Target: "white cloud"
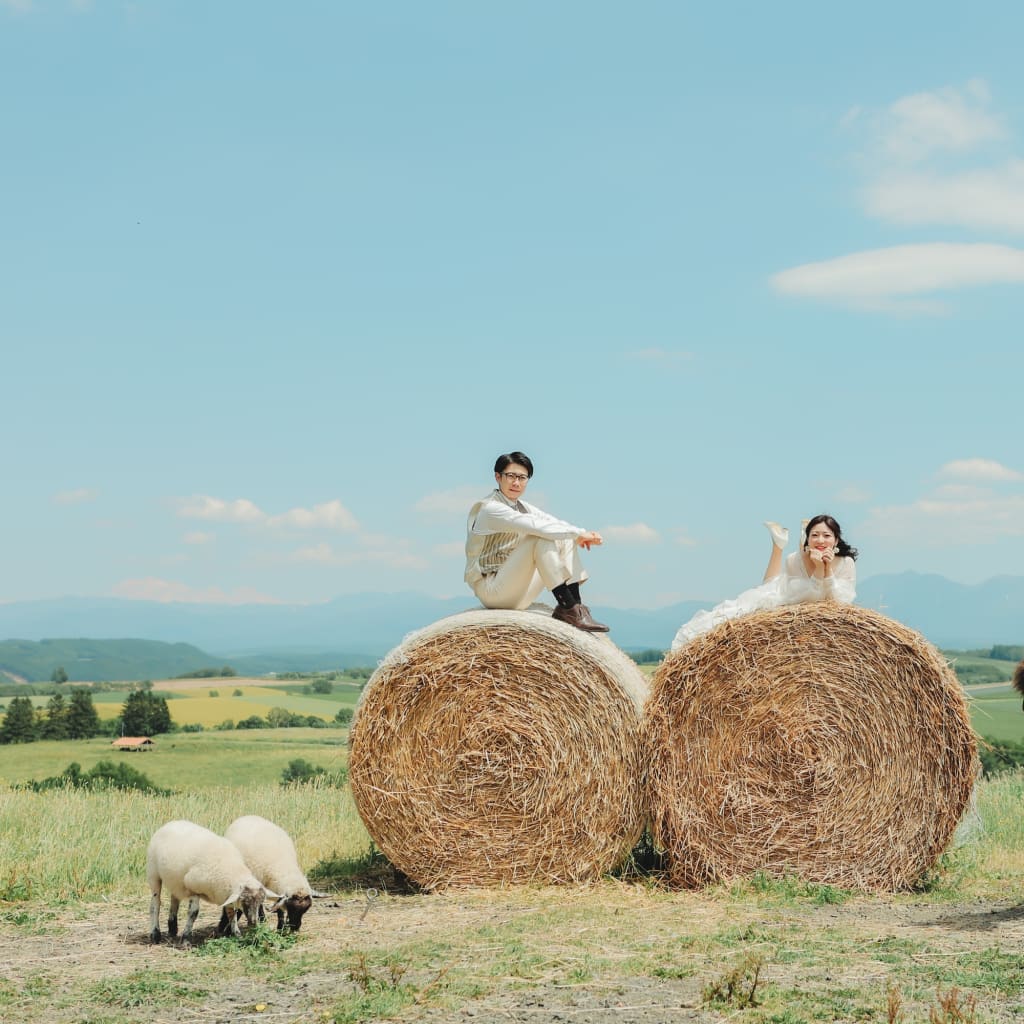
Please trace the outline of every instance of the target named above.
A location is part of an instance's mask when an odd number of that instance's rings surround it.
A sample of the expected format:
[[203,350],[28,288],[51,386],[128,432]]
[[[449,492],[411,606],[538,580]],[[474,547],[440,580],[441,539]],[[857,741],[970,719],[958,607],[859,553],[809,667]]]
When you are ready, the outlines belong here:
[[79,488],[71,490],[59,492],[53,496],[53,501],[58,504],[63,505],[74,505],[92,501],[96,499],[98,492],[89,488]]
[[266,522],[271,526],[295,527],[301,529],[325,529],[351,531],[359,528],[355,518],[339,500],[335,499],[315,506],[311,509],[296,507],[281,515],[270,517]]
[[999,482],[1024,480],[1024,474],[991,459],[979,458],[953,460],[943,465],[938,472],[939,477],[978,482]]
[[876,122],[877,142],[884,156],[899,163],[914,163],[940,152],[965,152],[983,143],[1003,138],[1006,133],[1003,118],[989,111],[991,96],[984,80],[974,79],[961,89],[950,87],[905,96],[892,103]]
[[265,521],[267,515],[252,502],[243,498],[230,501],[205,495],[195,495],[189,498],[180,500],[178,514],[181,518],[191,518],[212,521],[246,523],[257,523]]
[[925,243],[904,245],[855,253],[829,260],[802,265],[778,273],[771,278],[772,287],[783,294],[837,301],[869,309],[901,309],[912,312],[939,311],[933,304],[911,303],[905,297],[951,289],[983,285],[1024,282],[1024,250],[996,244]]
[[218,587],[195,588],[181,581],[167,580],[155,577],[124,580],[114,586],[112,592],[114,596],[135,600],[154,601],[164,603],[206,603],[235,605],[246,604],[273,604],[280,603],[273,598],[251,588],[239,587],[227,592]]
[[365,549],[345,551],[337,551],[328,542],[299,549],[292,553],[291,560],[298,562],[312,563],[335,567],[344,567],[359,564],[380,564],[389,568],[421,570],[429,568],[429,562],[421,556],[400,547],[394,547],[383,549]]
[[959,498],[938,494],[922,498],[910,504],[873,508],[860,528],[860,532],[882,538],[909,539],[915,544],[934,546],[955,546],[991,542],[1003,537],[1024,537],[1024,495]]
[[661,539],[658,532],[645,523],[639,522],[634,524],[621,526],[607,526],[598,531],[606,541],[616,542],[626,544],[647,544],[658,543]]
[[697,540],[693,538],[687,529],[683,527],[677,527],[672,530],[672,540],[675,545],[686,547],[693,547],[697,546]]
[[0,0],[0,6],[18,14],[27,13],[33,9],[33,4],[32,0]]
[[465,557],[465,542],[461,541],[453,541],[447,543],[437,544],[433,546],[432,551],[437,556],[447,559],[460,559]]
[[943,224],[1004,232],[1024,232],[1024,160],[1014,160],[1001,167],[975,170],[947,176],[931,172],[885,174],[864,190],[865,209],[871,215],[890,222],[909,225],[928,224]]
[[202,545],[210,543],[214,540],[214,534],[200,531],[192,531],[183,535],[182,539],[185,544],[194,545]]
[[485,482],[478,485],[464,485],[454,488],[429,494],[419,499],[414,506],[415,511],[435,518],[449,518],[453,516],[466,517],[473,504],[489,493],[489,488]]
[[868,501],[871,497],[870,492],[856,485],[851,484],[843,487],[836,493],[836,500],[840,502],[851,504],[860,504]]

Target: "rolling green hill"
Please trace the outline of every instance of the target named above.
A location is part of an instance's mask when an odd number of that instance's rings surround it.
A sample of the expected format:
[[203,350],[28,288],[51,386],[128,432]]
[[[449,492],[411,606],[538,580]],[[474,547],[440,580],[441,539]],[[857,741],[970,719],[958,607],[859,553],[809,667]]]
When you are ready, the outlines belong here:
[[0,642],[0,671],[15,681],[48,682],[56,669],[63,668],[69,681],[108,681],[168,678],[206,666],[215,666],[223,662],[191,644],[129,639],[45,639],[40,641],[10,640]]

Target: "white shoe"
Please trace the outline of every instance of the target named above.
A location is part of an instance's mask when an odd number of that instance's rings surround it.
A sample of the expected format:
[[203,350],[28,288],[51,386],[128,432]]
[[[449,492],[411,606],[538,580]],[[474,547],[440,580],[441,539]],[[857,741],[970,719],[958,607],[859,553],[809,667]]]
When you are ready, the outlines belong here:
[[789,537],[789,530],[777,523],[772,521],[765,521],[764,525],[767,527],[772,537],[773,544],[780,549],[784,549],[788,543]]

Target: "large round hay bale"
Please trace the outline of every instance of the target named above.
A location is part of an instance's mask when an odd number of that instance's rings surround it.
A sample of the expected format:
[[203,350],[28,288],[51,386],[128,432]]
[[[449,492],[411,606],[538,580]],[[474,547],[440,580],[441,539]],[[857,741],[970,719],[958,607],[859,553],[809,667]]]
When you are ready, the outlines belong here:
[[646,820],[642,712],[647,693],[646,677],[608,638],[591,636],[536,612],[478,610],[452,616],[412,635],[387,656],[368,683],[351,726],[349,778],[357,809],[376,844],[397,867],[426,888],[457,884],[485,885],[527,881],[560,883],[592,879],[620,864],[640,836]]
[[695,887],[761,872],[852,888],[890,891],[911,887],[947,847],[968,803],[976,777],[977,751],[963,690],[939,652],[917,633],[876,612],[832,603],[779,608],[726,622],[669,655],[656,673],[646,714],[654,842],[665,851],[669,878],[677,885]]

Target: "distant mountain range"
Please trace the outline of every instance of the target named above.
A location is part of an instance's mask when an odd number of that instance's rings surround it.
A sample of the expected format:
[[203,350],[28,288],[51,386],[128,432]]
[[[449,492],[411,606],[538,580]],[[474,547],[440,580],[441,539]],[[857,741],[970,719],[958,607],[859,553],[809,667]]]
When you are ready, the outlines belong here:
[[[68,598],[0,604],[0,639],[37,640],[48,638],[130,638],[192,645],[200,651],[177,652],[187,658],[205,657],[203,664],[187,664],[178,671],[227,664],[242,672],[372,665],[412,631],[475,605],[471,595],[444,600],[415,593],[377,594],[347,595],[319,605],[227,605],[148,602],[105,598]],[[940,576],[907,573],[870,577],[859,585],[858,604],[877,610],[912,627],[942,648],[969,649],[1024,642],[1024,577],[1000,576],[970,587]],[[690,601],[654,610],[594,607],[595,616],[611,625],[613,639],[623,649],[668,648],[679,625],[711,602]]]

